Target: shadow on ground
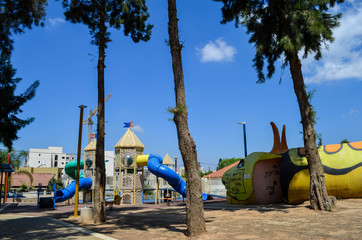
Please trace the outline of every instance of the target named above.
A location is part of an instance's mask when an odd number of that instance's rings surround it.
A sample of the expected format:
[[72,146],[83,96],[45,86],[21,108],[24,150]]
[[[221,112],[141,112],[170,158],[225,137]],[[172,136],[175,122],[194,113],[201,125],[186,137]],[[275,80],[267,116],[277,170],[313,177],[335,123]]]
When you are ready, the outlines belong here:
[[[70,218],[74,213],[74,205],[67,205],[57,204],[55,210],[49,209],[42,209],[36,210],[36,205],[24,205],[20,204],[16,207],[8,209],[4,212],[12,213],[16,213],[33,216],[44,216],[59,219],[79,226],[95,232],[113,236],[120,231],[129,230],[136,231],[149,236],[148,238],[152,238],[152,233],[157,232],[172,232],[186,235],[186,207],[184,202],[176,202],[167,207],[166,204],[157,205],[153,204],[148,204],[129,206],[114,206],[111,209],[107,207],[107,219],[105,223],[96,225],[92,223],[81,223],[79,218]],[[286,213],[298,206],[283,204],[253,205],[231,205],[219,200],[220,201],[208,201],[204,203],[205,212],[209,211],[211,212],[220,210],[234,212],[241,210],[256,211],[261,213],[272,212],[277,212]],[[80,204],[78,210],[85,207],[91,207],[91,204],[86,205]],[[208,218],[205,223],[212,223],[215,218]],[[49,233],[51,238],[52,233]]]
[[95,225],[92,223],[88,224],[77,221],[70,219],[62,219],[60,220],[68,221],[95,232],[99,232],[103,234],[110,234],[121,229],[126,230],[148,231],[151,229],[155,231],[160,230],[164,230],[168,231],[181,233],[185,235],[186,233],[186,223],[185,208],[178,208],[144,209],[140,208],[136,210],[130,210],[130,208],[114,208],[107,211],[107,218],[106,223],[99,225]]
[[19,218],[1,219],[0,221],[1,239],[14,239],[18,240],[25,239],[23,240],[34,239],[78,239],[85,236],[92,236],[87,233],[81,232],[75,229],[67,227],[47,217],[23,217]]
[[[240,210],[257,211],[261,213],[272,212],[277,212],[286,213],[290,212],[290,210],[301,207],[301,205],[294,205],[283,203],[270,204],[250,205],[245,205],[227,204],[226,201],[220,201],[218,202],[213,202],[205,203],[204,206],[205,211],[223,210],[226,211],[234,212]],[[308,206],[304,206],[302,207],[308,208]]]

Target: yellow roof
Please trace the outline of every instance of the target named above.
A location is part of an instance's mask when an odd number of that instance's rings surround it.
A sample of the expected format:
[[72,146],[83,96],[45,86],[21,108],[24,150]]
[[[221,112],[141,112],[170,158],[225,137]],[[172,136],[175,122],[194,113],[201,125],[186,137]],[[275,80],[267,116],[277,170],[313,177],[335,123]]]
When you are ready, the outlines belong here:
[[138,138],[131,128],[130,127],[127,131],[118,142],[114,147],[114,148],[127,147],[136,147],[145,148],[145,147],[141,141]]
[[163,164],[166,165],[175,165],[174,161],[172,159],[168,153],[167,153],[165,157],[163,159]]
[[96,139],[92,140],[84,149],[84,151],[89,151],[96,150]]

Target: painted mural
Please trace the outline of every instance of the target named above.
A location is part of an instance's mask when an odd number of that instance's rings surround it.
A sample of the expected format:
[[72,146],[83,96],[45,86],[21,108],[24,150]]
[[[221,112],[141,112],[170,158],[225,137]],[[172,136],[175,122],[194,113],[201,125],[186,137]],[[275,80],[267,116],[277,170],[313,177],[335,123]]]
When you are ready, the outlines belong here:
[[[261,152],[255,152],[240,161],[239,164],[232,168],[223,175],[222,181],[227,191],[227,201],[231,204],[263,204],[284,202],[295,204],[303,202],[309,199],[309,191],[310,179],[307,161],[303,148],[296,148],[288,149],[285,136],[285,126],[283,126],[282,137],[280,141],[279,132],[274,123],[271,123],[274,135],[274,143],[273,148],[269,153]],[[329,195],[339,198],[358,198],[362,197],[362,141],[358,142],[339,144],[320,146],[318,150],[322,161],[327,189]]]

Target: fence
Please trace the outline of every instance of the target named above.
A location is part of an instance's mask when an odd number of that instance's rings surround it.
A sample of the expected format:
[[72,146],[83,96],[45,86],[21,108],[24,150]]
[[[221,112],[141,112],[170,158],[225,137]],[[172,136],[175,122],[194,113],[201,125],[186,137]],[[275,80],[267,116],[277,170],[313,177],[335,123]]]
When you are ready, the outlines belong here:
[[221,196],[222,197],[226,197],[226,191],[225,187],[222,183],[221,178],[202,178],[203,190],[203,192],[208,194],[211,195]]

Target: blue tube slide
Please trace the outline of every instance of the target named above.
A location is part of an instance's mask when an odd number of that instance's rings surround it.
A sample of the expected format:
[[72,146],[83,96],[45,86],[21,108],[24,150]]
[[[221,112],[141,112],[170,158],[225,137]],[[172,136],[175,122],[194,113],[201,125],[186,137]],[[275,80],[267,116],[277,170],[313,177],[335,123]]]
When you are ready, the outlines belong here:
[[[184,197],[186,197],[186,184],[178,174],[171,169],[166,166],[161,163],[163,163],[163,159],[158,155],[150,154],[152,155],[149,155],[147,167],[148,167],[149,171],[155,175],[164,179],[179,193]],[[203,201],[207,200],[207,194],[203,193],[202,195]]]
[[[73,197],[75,193],[76,187],[76,180],[73,180],[66,188],[57,190],[55,193],[55,198],[54,196],[55,202],[61,202],[69,199]],[[79,191],[82,191],[80,190],[91,188],[92,184],[92,179],[90,178],[80,178],[79,181]]]

